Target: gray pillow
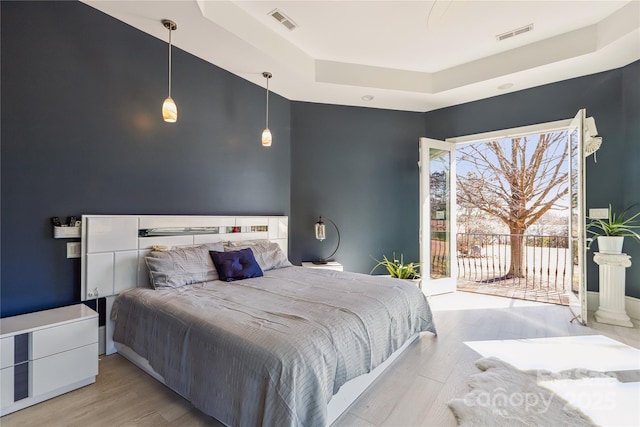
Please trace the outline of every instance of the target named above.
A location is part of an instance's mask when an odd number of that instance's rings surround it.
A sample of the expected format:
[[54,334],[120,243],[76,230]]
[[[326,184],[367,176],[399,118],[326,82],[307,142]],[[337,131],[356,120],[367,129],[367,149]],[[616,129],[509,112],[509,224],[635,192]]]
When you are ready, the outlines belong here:
[[224,250],[228,252],[231,251],[236,251],[240,249],[251,248],[251,249],[258,264],[263,271],[267,271],[273,269],[291,266],[292,265],[287,258],[285,254],[277,243],[266,240],[249,240],[245,241],[229,241],[224,244]]
[[165,251],[152,251],[145,259],[148,268],[151,285],[155,289],[172,288],[176,288],[191,284],[204,282],[219,279],[217,271],[209,254],[210,250],[220,251],[224,250],[222,242],[205,244],[193,247],[180,247]]

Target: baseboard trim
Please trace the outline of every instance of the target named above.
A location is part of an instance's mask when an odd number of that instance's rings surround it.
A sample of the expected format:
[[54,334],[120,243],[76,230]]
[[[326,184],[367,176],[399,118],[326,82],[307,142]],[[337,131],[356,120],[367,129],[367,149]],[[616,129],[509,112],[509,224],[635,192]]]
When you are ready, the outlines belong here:
[[[625,309],[628,316],[636,320],[640,320],[640,299],[628,296],[625,296]],[[587,293],[587,306],[589,311],[596,311],[599,306],[599,292],[589,291]]]

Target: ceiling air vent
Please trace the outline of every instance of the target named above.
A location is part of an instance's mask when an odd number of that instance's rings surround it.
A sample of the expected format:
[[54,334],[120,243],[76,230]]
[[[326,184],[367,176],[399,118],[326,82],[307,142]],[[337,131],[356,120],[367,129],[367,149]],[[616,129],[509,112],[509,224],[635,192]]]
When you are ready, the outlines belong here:
[[501,41],[523,34],[529,32],[533,30],[533,24],[529,24],[529,25],[500,34],[496,36],[497,41]]
[[277,9],[272,10],[274,11],[269,12],[269,16],[270,15],[284,26],[289,30],[291,31],[297,28],[297,24],[295,24],[292,20],[279,10]]

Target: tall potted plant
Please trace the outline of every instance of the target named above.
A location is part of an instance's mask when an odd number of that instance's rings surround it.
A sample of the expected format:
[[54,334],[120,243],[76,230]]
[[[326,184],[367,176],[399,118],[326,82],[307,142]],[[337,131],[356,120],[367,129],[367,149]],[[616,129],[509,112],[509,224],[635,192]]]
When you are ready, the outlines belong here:
[[594,236],[589,246],[589,248],[594,241],[598,240],[598,248],[601,253],[622,253],[622,249],[624,241],[624,237],[630,237],[634,240],[640,243],[640,234],[634,230],[640,230],[640,211],[633,213],[632,210],[638,204],[634,204],[626,208],[619,214],[613,213],[611,205],[609,205],[608,218],[606,219],[589,218],[589,222],[587,225],[587,232]]

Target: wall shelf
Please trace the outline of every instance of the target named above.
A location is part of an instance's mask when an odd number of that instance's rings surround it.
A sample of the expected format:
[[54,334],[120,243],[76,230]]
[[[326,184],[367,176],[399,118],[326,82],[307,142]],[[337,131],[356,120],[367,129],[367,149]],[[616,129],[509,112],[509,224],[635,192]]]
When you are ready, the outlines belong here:
[[53,226],[53,236],[55,239],[68,238],[81,238],[81,226],[65,226],[67,227],[59,226]]

